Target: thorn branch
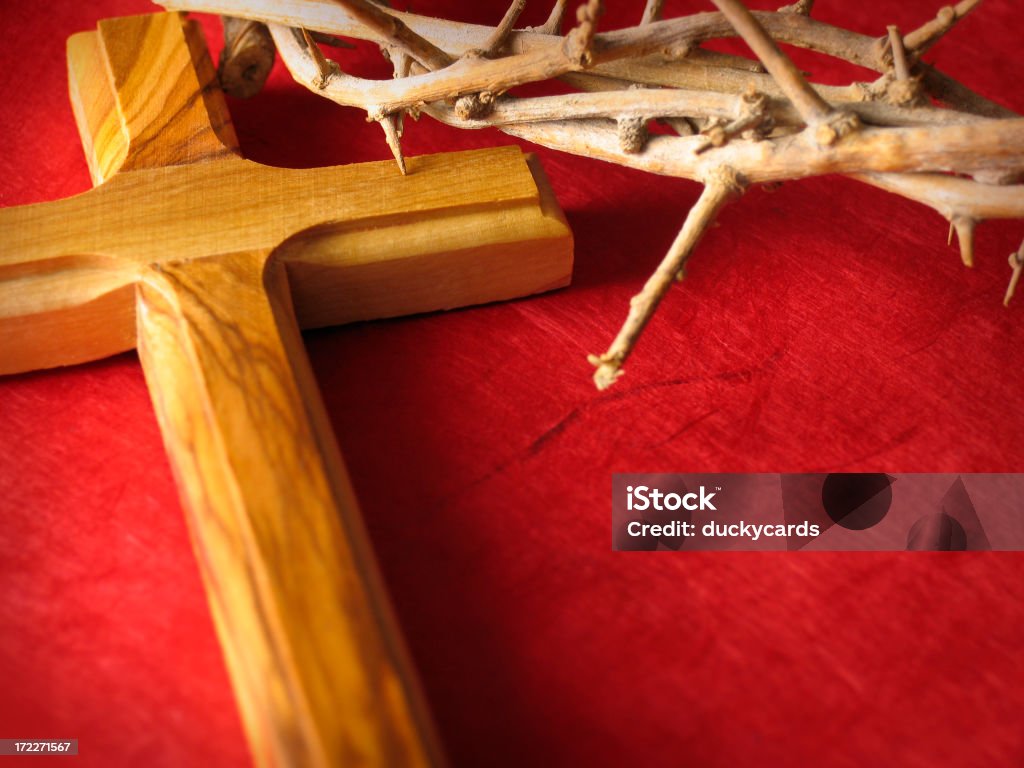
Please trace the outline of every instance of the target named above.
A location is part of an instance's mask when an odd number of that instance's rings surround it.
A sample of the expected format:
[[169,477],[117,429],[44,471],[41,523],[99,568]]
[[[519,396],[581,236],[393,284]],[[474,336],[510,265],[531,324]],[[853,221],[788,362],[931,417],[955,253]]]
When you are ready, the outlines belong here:
[[953,217],[951,222],[957,233],[959,247],[962,261],[966,267],[971,268],[974,266],[974,238],[977,220],[966,216],[958,215]]
[[[809,127],[815,128],[819,126],[832,124],[835,116],[831,107],[807,82],[789,58],[784,54],[749,10],[738,0],[713,0],[714,3],[763,64],[782,90],[802,116]],[[821,138],[828,137],[828,132],[821,132]],[[833,131],[835,138],[839,137],[839,131]],[[821,143],[832,143],[827,140]]]
[[483,47],[480,55],[489,56],[494,55],[503,47],[512,31],[514,26],[525,7],[527,0],[513,0],[501,21],[492,33]]
[[393,154],[402,175],[406,175],[407,169],[400,141],[402,133],[401,118],[401,113],[391,113],[384,115],[370,117],[380,124],[384,132],[386,141]]
[[632,298],[626,321],[606,352],[600,355],[592,355],[587,358],[597,369],[594,374],[594,381],[599,391],[608,388],[623,374],[622,367],[660,302],[681,273],[699,240],[711,225],[722,207],[745,189],[745,183],[730,167],[721,166],[709,173],[704,189],[687,216],[682,228],[666,255],[639,293]]
[[452,63],[453,59],[441,49],[411,29],[400,19],[368,0],[334,0],[340,5],[354,18],[383,37],[389,45],[403,50],[422,65],[429,70],[441,69]]
[[664,0],[647,0],[641,19],[640,24],[644,25],[661,20],[663,8]]
[[[632,303],[625,325],[606,353],[593,358],[600,387],[613,382],[670,282],[682,273],[692,248],[725,196],[714,169],[727,168],[745,183],[774,184],[822,174],[842,174],[934,208],[952,223],[965,264],[973,264],[976,224],[991,218],[1024,218],[1024,122],[1018,114],[977,94],[921,60],[919,55],[979,4],[979,0],[962,0],[904,37],[894,26],[883,40],[805,17],[812,2],[800,0],[775,12],[750,12],[740,0],[713,0],[722,12],[662,19],[663,2],[646,0],[637,26],[597,32],[602,0],[581,0],[574,29],[558,35],[569,0],[555,0],[548,21],[541,28],[513,30],[524,0],[511,0],[501,23],[492,28],[384,9],[381,0],[328,0],[282,4],[267,0],[174,0],[174,9],[226,13],[266,24],[282,60],[298,82],[339,104],[363,109],[380,124],[400,169],[406,169],[400,142],[403,116],[423,113],[458,128],[492,127],[540,145],[652,173],[702,181],[707,186],[663,264]],[[374,80],[347,75],[315,45],[320,32],[375,42],[394,65],[394,79]],[[876,70],[883,77],[874,84],[811,85],[776,44],[795,45]],[[512,88],[559,78],[582,93],[518,98]],[[701,49],[704,41],[741,35],[760,61]],[[1019,282],[1024,256],[1015,254],[1008,298]],[[670,125],[679,135],[647,132],[650,124]],[[925,94],[945,105],[932,108]]]
[[316,65],[318,72],[318,77],[314,84],[318,89],[322,90],[327,87],[330,77],[338,71],[337,65],[330,61],[324,56],[322,51],[310,32],[303,28],[301,32],[306,48]]
[[534,29],[535,32],[547,35],[559,35],[568,4],[568,0],[556,0],[549,15],[545,22],[539,27]]
[[1016,253],[1011,253],[1009,257],[1009,263],[1012,270],[1011,278],[1003,301],[1004,306],[1008,306],[1015,293],[1017,287],[1024,272],[1024,241],[1023,239],[1021,245]]

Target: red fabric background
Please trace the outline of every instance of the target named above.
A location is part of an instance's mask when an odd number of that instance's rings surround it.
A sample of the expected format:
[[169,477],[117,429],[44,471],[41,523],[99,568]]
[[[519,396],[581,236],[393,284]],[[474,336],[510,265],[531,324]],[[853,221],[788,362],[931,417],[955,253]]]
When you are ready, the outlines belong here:
[[[593,391],[585,354],[603,350],[623,319],[629,297],[664,254],[698,186],[541,150],[540,154],[577,237],[577,267],[572,288],[532,300],[308,334],[308,348],[386,576],[445,743],[455,765],[864,765],[1024,765],[1020,712],[1024,709],[1024,559],[1018,554],[617,554],[610,552],[610,474],[615,471],[1020,471],[1023,419],[1019,385],[1024,353],[1024,297],[1005,311],[1006,256],[1024,233],[1018,221],[980,227],[976,269],[965,270],[938,214],[839,177],[788,184],[772,195],[757,188],[726,210],[699,248],[686,282],[671,292],[620,383],[604,394]],[[82,766],[248,765],[248,755],[136,356],[130,353],[100,363],[0,379],[0,737],[78,737]],[[2,0],[0,206],[68,196],[90,185],[66,95],[64,39],[106,16],[151,11],[143,0],[25,4]],[[279,67],[261,97],[231,104],[246,155],[278,165],[311,166],[389,157],[377,127],[294,86]],[[970,86],[1023,110],[1018,20],[1012,0],[989,0],[928,57]],[[893,21],[907,31],[934,14],[938,1],[819,3],[818,17],[876,35]],[[423,121],[407,127],[408,154],[510,143],[498,132],[462,133]],[[416,4],[416,10],[493,24],[505,9],[499,0],[461,8],[454,2]],[[802,53],[798,63],[837,81],[850,72]],[[642,2],[616,4],[609,26],[638,19]],[[349,70],[384,76],[385,70],[348,53]],[[548,9],[531,4],[526,23],[540,23]]]

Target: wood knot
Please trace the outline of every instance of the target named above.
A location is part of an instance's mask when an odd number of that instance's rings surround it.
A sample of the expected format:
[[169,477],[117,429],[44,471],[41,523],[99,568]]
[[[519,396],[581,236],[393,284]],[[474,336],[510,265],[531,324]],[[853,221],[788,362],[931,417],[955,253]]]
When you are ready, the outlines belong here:
[[834,144],[845,136],[858,130],[862,126],[857,114],[846,112],[835,112],[815,127],[815,139],[820,146],[830,146]]
[[491,112],[495,99],[494,94],[488,90],[477,93],[464,95],[456,99],[454,106],[455,113],[460,119],[467,120],[484,118]]
[[714,147],[722,147],[728,142],[729,136],[724,122],[722,118],[714,118],[709,120],[705,127],[700,131],[705,140],[695,148],[694,153],[698,155]]
[[728,198],[739,196],[745,191],[748,185],[748,181],[730,165],[719,165],[711,168],[704,174],[702,181],[706,186],[720,190],[723,195]]
[[905,80],[893,80],[888,83],[885,91],[887,101],[893,105],[906,107],[919,106],[926,102],[923,86],[919,77],[913,77]]
[[622,151],[629,154],[636,154],[641,152],[646,145],[649,135],[646,119],[639,117],[625,117],[617,119],[617,130],[619,146]]
[[263,86],[274,64],[276,49],[268,29],[264,24],[225,16],[224,23],[225,46],[220,55],[218,71],[221,86],[225,93],[237,98],[248,98],[257,94]]
[[619,378],[623,375],[622,365],[624,361],[624,354],[607,352],[600,355],[588,355],[588,362],[597,368],[594,374],[593,379],[598,390],[604,390],[611,386]]
[[778,13],[792,13],[806,16],[810,16],[814,0],[799,0],[791,4],[780,7],[777,10]]
[[674,43],[663,50],[663,54],[669,61],[675,61],[684,59],[692,53],[693,47],[692,41],[686,40],[682,40]]
[[585,67],[592,65],[593,59],[590,47],[597,29],[597,22],[604,12],[603,0],[588,0],[588,2],[577,9],[577,25],[566,36],[563,43],[563,50],[568,59],[578,66]]

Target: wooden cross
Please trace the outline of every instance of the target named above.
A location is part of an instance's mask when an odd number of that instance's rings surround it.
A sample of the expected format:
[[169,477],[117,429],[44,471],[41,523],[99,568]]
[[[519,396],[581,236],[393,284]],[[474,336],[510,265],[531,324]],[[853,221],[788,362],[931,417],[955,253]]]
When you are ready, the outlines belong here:
[[96,188],[73,198],[0,211],[0,374],[89,361],[137,346],[188,520],[191,537],[254,757],[262,766],[433,765],[443,760],[389,606],[301,340],[299,328],[448,308],[521,296],[565,285],[570,279],[573,240],[537,165],[515,148],[412,158],[405,177],[389,162],[303,170],[272,168],[243,160],[199,29],[174,13],[110,20],[68,41],[71,99]]

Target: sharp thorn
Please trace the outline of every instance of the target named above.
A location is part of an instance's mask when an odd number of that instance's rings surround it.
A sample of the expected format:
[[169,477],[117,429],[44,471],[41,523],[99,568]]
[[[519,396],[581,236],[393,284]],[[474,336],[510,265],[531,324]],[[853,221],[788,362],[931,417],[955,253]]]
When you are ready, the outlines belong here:
[[977,222],[973,219],[968,217],[954,217],[952,221],[957,233],[960,251],[962,260],[965,266],[969,268],[974,267],[974,233]]
[[1008,307],[1010,302],[1014,295],[1018,285],[1024,272],[1024,241],[1022,241],[1021,247],[1017,253],[1011,253],[1009,257],[1009,261],[1012,271],[1011,277],[1003,301],[1004,307]]
[[347,49],[356,49],[355,45],[333,35],[314,31],[309,33],[313,40],[319,43],[333,47]]
[[406,175],[407,171],[405,160],[402,151],[400,141],[401,132],[399,125],[399,116],[395,114],[389,114],[380,118],[379,122],[384,131],[386,140],[394,156],[402,175]]

